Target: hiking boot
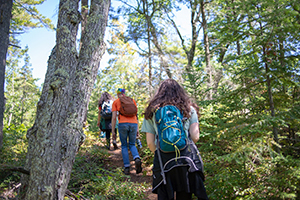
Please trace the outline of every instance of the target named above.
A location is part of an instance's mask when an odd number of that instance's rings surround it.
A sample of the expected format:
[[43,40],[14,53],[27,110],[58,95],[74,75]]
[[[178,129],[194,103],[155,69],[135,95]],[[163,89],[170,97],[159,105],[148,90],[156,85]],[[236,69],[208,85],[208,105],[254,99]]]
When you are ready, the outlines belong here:
[[130,173],[130,167],[125,167],[124,169],[124,173],[125,175],[129,175]]
[[119,149],[116,143],[114,142],[113,141],[114,150],[115,150]]
[[105,148],[109,150],[110,150],[110,141],[106,139],[106,143]]
[[136,174],[140,174],[138,173],[142,172],[142,166],[141,165],[142,163],[140,158],[136,158],[135,160]]
[[119,149],[118,145],[115,143],[113,143],[114,147],[114,151],[115,150]]

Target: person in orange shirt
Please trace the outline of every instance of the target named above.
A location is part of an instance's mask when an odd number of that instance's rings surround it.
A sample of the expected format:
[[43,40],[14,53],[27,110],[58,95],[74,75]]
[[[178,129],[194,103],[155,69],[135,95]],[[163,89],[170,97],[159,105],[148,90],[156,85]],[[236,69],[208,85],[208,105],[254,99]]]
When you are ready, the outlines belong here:
[[[122,115],[120,112],[121,104],[120,97],[125,96],[125,89],[118,88],[117,93],[118,99],[117,99],[113,102],[112,109],[112,136],[115,137],[116,135],[115,131],[117,112],[119,112],[118,119],[119,123],[118,124],[118,130],[121,143],[122,156],[124,165],[124,172],[126,175],[130,174],[130,163],[128,150],[128,146],[127,142],[129,141],[129,149],[135,162],[136,172],[136,174],[142,172],[141,161],[138,151],[135,145],[136,141],[136,137],[139,135],[138,124],[138,120],[136,115],[130,117]],[[137,106],[135,100],[132,99],[135,105],[136,106]]]

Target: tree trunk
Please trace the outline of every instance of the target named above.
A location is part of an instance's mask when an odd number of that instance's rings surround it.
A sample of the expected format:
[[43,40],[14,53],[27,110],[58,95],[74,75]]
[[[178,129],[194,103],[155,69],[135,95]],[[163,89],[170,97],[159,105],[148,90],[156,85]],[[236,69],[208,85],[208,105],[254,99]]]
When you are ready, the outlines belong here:
[[13,2],[12,0],[0,0],[0,151],[1,151],[3,143],[3,122],[5,101],[4,98],[4,88],[5,76],[6,56],[9,43],[9,31],[11,15],[12,8]]
[[[274,104],[272,91],[271,84],[270,76],[268,74],[269,70],[267,64],[266,65],[266,76],[267,84],[267,88],[269,99],[270,109],[271,113],[271,117],[274,118],[275,118],[275,108]],[[274,124],[273,127],[273,136],[274,140],[276,143],[275,149],[279,154],[280,150],[278,146],[277,147],[278,143],[278,129],[276,124]]]
[[85,115],[87,111],[87,106],[102,56],[105,50],[104,36],[110,4],[110,0],[97,0],[91,1],[91,6],[84,33],[81,36],[81,46],[79,54],[76,49],[76,38],[81,16],[78,10],[78,0],[60,0],[56,40],[56,45],[53,49],[48,61],[48,67],[41,97],[37,107],[37,113],[35,122],[32,128],[28,130],[27,134],[28,142],[28,150],[25,169],[29,171],[30,175],[26,177],[23,176],[21,189],[22,199],[64,199],[64,195],[67,188],[73,164],[77,152],[85,137],[82,129]]
[[164,53],[159,43],[159,42],[156,30],[153,24],[152,25],[151,17],[146,14],[145,13],[145,17],[147,21],[147,24],[149,28],[149,30],[152,36],[152,41],[157,50],[158,56],[160,59],[160,64],[161,66],[165,71],[168,77],[168,78],[172,78],[172,74],[170,70],[169,64],[168,63],[168,59]]
[[[265,60],[265,64],[266,78],[267,88],[269,100],[270,109],[271,113],[271,117],[274,118],[275,118],[275,108],[273,99],[273,95],[272,90],[270,77],[269,72],[270,72],[268,64],[268,62],[271,62],[272,64],[272,57],[269,59],[267,56],[267,51],[272,51],[272,49],[266,49],[264,46],[263,48],[263,53],[266,59]],[[279,147],[278,146],[278,129],[276,124],[273,124],[273,136],[275,143],[276,141],[275,151],[279,153],[280,151]]]
[[[148,53],[148,59],[149,75],[149,94],[151,97],[153,92],[152,81],[152,59],[151,42],[151,38],[150,27],[149,20],[147,20],[147,37]],[[143,10],[145,14],[145,16],[148,16],[149,12],[149,9],[147,0],[143,0]]]
[[176,24],[174,20],[172,20],[169,16],[169,19],[171,22],[181,41],[182,47],[187,57],[186,73],[189,81],[190,83],[190,87],[195,91],[196,91],[199,85],[197,83],[197,77],[196,79],[193,73],[193,63],[196,49],[197,41],[198,43],[198,38],[201,27],[202,26],[197,24],[201,24],[200,19],[200,14],[201,14],[200,10],[198,6],[198,1],[190,1],[191,18],[191,24],[192,28],[191,32],[191,42],[189,46],[189,48],[185,45],[185,41]]
[[211,63],[211,56],[209,47],[209,43],[208,32],[206,16],[205,9],[204,1],[201,1],[200,5],[201,5],[202,20],[203,32],[203,36],[205,51],[205,53],[206,69],[208,76],[208,89],[209,93],[208,96],[208,100],[212,100],[213,92],[213,80],[212,75],[213,71]]
[[[84,32],[85,27],[86,27],[88,12],[88,0],[81,0],[81,18],[82,16],[81,25],[81,34],[85,33]],[[80,49],[82,44],[80,41]]]

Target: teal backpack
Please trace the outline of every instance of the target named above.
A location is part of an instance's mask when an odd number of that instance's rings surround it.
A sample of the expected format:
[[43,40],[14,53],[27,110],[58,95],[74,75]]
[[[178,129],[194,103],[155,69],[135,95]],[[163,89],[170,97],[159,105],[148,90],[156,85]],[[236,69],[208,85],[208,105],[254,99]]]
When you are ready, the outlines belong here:
[[170,152],[179,152],[186,147],[187,143],[187,138],[186,134],[184,130],[183,119],[183,115],[177,107],[172,105],[168,105],[158,109],[155,113],[155,118],[157,126],[158,132],[158,141],[157,141],[159,149],[163,152],[167,153]]

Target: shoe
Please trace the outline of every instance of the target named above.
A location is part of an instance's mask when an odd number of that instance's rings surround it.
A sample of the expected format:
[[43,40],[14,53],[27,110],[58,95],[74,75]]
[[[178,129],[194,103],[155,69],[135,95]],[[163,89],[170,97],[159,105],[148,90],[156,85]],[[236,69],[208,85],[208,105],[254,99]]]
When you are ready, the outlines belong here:
[[113,143],[114,149],[115,150],[119,149],[116,143]]
[[140,174],[138,173],[142,172],[142,168],[141,165],[142,163],[140,158],[136,158],[135,160],[136,174]]
[[110,140],[106,139],[106,143],[105,148],[109,150],[110,150]]
[[124,169],[124,173],[125,175],[129,175],[130,173],[130,167],[125,167]]

